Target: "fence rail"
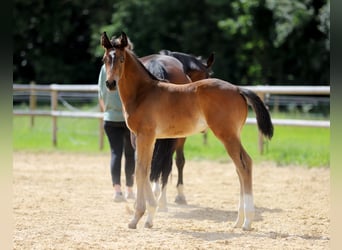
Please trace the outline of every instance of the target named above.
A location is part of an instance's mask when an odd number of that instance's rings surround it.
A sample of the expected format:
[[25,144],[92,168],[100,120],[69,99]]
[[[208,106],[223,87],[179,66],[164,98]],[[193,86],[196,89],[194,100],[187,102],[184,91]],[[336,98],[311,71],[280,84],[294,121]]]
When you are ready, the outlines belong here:
[[[78,111],[65,111],[57,110],[58,106],[58,92],[74,92],[79,93],[94,92],[98,92],[98,87],[96,84],[88,85],[75,85],[77,84],[69,85],[54,84],[48,85],[37,85],[33,83],[29,84],[13,84],[13,93],[27,91],[30,93],[30,110],[13,110],[13,114],[20,116],[31,116],[31,123],[33,124],[34,116],[52,116],[52,137],[53,145],[57,146],[57,117],[89,118],[94,118],[99,119],[99,145],[100,149],[103,149],[103,141],[104,133],[102,124],[103,124],[102,118],[103,114],[100,112]],[[330,95],[330,86],[268,86],[242,86],[257,93],[262,100],[265,100],[265,95]],[[330,121],[312,120],[286,119],[272,119],[274,125],[293,126],[318,127],[330,127]],[[51,111],[36,110],[35,104],[36,100],[36,96],[39,91],[50,92]],[[263,153],[264,143],[263,137],[259,132],[259,141],[258,141],[260,153]],[[246,123],[251,124],[256,124],[256,118],[248,118]]]

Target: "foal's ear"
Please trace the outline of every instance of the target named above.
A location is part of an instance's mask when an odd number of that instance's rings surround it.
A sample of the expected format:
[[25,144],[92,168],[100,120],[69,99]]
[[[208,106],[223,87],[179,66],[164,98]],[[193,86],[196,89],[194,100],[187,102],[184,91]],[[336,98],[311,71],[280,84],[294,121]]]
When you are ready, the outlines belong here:
[[107,32],[103,32],[103,33],[101,37],[101,43],[102,47],[106,48],[104,49],[109,49],[113,47],[106,33]]
[[207,66],[205,67],[210,68],[214,62],[214,53],[212,52],[207,60]]
[[122,49],[126,47],[128,44],[128,40],[127,36],[125,32],[122,32],[121,35],[120,43],[119,47]]

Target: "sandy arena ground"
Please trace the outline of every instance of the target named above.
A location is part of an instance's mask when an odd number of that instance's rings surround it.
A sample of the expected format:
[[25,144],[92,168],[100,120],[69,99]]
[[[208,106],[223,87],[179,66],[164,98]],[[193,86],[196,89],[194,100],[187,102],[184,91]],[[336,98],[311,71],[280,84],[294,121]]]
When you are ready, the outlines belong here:
[[256,209],[256,221],[252,224],[253,230],[248,232],[232,228],[237,212],[239,189],[238,179],[232,163],[220,163],[187,161],[184,171],[185,183],[185,194],[189,205],[175,205],[177,170],[174,168],[168,189],[169,212],[160,212],[156,215],[153,229],[144,229],[144,217],[136,230],[128,229],[127,225],[132,216],[133,202],[121,203],[114,203],[109,170],[109,154],[99,154],[35,153],[13,152],[13,208],[15,227],[13,235],[14,249],[168,249],[329,249],[330,211],[330,180],[329,169],[308,169],[291,166],[280,167],[267,163],[254,166],[254,197]]

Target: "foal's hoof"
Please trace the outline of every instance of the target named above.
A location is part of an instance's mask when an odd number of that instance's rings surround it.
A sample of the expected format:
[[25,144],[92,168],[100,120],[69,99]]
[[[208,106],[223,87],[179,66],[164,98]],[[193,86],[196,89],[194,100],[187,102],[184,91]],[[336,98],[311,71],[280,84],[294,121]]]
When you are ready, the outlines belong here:
[[252,231],[252,229],[251,225],[247,226],[243,226],[242,229],[245,231]]
[[242,227],[243,230],[246,231],[251,231],[252,230],[251,223],[246,222],[248,223],[245,222]]
[[136,223],[129,222],[131,223],[128,224],[128,228],[131,229],[136,229],[137,227]]
[[145,223],[144,227],[147,228],[152,228],[153,226],[153,224],[149,222],[145,222]]
[[183,205],[187,205],[187,200],[186,202],[185,196],[183,196],[177,195],[175,199],[175,203]]
[[243,224],[243,221],[242,220],[238,220],[234,223],[233,227],[236,228],[241,228]]

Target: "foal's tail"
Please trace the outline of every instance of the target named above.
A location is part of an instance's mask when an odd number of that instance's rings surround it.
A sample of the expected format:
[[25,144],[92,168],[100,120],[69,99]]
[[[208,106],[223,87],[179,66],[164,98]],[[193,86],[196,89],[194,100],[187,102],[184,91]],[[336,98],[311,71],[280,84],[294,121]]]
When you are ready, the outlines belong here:
[[252,106],[256,114],[256,118],[258,127],[260,131],[261,131],[263,135],[270,139],[272,138],[274,130],[273,126],[269,112],[264,103],[259,97],[257,94],[250,90],[242,88],[239,88],[241,94],[246,98],[248,103]]

